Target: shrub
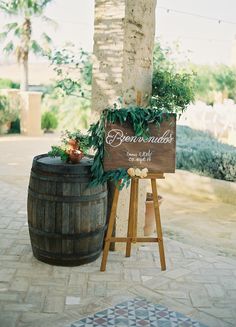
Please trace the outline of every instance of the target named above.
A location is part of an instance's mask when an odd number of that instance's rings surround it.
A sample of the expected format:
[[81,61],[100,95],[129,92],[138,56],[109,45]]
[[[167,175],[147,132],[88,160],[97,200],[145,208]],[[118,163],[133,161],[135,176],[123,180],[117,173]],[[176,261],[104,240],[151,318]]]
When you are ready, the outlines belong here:
[[51,130],[56,129],[58,125],[58,121],[56,115],[52,112],[51,112],[48,111],[43,113],[41,121],[41,128],[47,132]]
[[236,67],[231,67],[224,65],[216,65],[212,66],[206,65],[192,65],[192,69],[195,71],[196,75],[195,82],[195,86],[196,98],[205,102],[210,103],[215,101],[215,92],[221,92],[223,98],[229,98],[235,101],[236,99],[235,95],[236,91]]
[[18,116],[18,108],[10,104],[9,99],[8,101],[7,97],[0,95],[0,133],[2,133],[3,128],[5,124],[9,123],[12,121],[16,120]]
[[168,53],[171,49],[163,49],[158,42],[154,48],[153,67],[152,90],[152,95],[150,103],[152,107],[160,109],[165,109],[171,112],[182,113],[186,109],[188,104],[194,101],[194,73],[190,72],[184,67],[178,67],[173,60],[168,57]]
[[236,148],[232,146],[225,144],[219,142],[208,134],[204,132],[194,130],[188,127],[182,126],[177,126],[177,162],[176,166],[178,169],[182,169],[198,173],[207,176],[223,180],[232,181],[236,181]]
[[18,118],[10,123],[10,127],[8,131],[9,134],[17,134],[21,132],[20,127],[20,119]]
[[20,84],[12,81],[9,79],[0,79],[0,89],[9,88],[18,89],[20,88]]

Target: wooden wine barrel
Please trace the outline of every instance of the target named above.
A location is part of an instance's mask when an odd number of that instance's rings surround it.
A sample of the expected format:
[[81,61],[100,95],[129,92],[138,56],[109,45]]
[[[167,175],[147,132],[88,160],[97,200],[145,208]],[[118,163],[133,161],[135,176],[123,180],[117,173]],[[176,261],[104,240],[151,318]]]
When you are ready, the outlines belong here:
[[28,191],[28,221],[31,243],[34,256],[38,259],[47,263],[56,265],[71,266],[79,265],[93,261],[98,258],[102,250],[103,244],[104,234],[106,226],[107,200],[107,188],[106,184],[95,187],[87,187],[91,179],[91,171],[92,159],[85,157],[77,164],[70,164],[64,163],[58,158],[51,158],[45,154],[34,157],[33,162]]

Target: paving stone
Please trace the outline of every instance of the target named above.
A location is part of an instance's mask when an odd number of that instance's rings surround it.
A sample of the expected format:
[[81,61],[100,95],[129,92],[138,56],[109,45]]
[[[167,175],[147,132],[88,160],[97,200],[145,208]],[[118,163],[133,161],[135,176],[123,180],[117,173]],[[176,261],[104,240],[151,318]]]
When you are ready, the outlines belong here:
[[27,303],[31,303],[32,304],[40,311],[45,300],[47,292],[46,287],[45,289],[40,286],[30,286],[26,295],[25,300]]
[[184,277],[188,283],[194,282],[192,283],[211,283],[215,284],[215,283],[219,282],[219,277],[217,276],[212,275],[198,274],[190,274]]
[[224,296],[225,294],[225,292],[222,286],[218,284],[213,284],[214,283],[210,284],[206,284],[204,285],[210,297],[215,298],[220,298]]
[[136,269],[131,269],[131,268],[129,269],[124,269],[124,280],[127,281],[141,282],[141,280],[140,271]]
[[56,297],[48,296],[45,301],[44,307],[43,308],[43,312],[50,313],[54,313],[59,312],[57,313],[63,312],[65,304],[65,297]]
[[0,293],[0,301],[3,301],[4,303],[9,302],[21,302],[21,297],[19,293],[11,292],[7,292],[7,294],[6,291]]
[[24,291],[26,292],[29,286],[30,280],[24,277],[16,277],[12,282],[10,288],[8,289],[15,291]]
[[47,322],[51,319],[57,315],[58,314],[52,313],[45,313],[39,312],[41,313],[35,312],[23,312],[20,317],[19,322],[17,326],[26,327],[24,326],[30,327],[34,327],[37,323],[37,321],[41,321],[41,327],[47,327]]
[[174,290],[163,290],[165,291],[158,290],[158,292],[160,295],[169,297],[175,299],[187,299],[189,298],[188,293],[189,292],[177,290],[176,291]]
[[149,288],[151,289],[158,290],[160,287],[161,286],[165,284],[165,285],[169,283],[170,281],[171,280],[161,275],[160,276],[150,279],[147,281],[143,282],[143,284],[144,286]]
[[8,239],[1,239],[0,242],[0,248],[3,249],[7,249],[11,247],[14,242],[14,240]]
[[143,286],[139,285],[136,285],[131,287],[127,290],[131,293],[145,298],[146,298],[155,303],[162,303],[160,302],[162,298],[161,294],[158,293],[149,289],[148,289]]
[[78,286],[82,285],[87,282],[88,278],[88,274],[86,273],[71,273],[69,279],[69,286]]
[[204,312],[200,311],[196,311],[193,316],[193,318],[205,324],[207,324],[208,327],[235,327],[235,325],[231,325],[231,322],[230,324],[224,320],[217,318]]
[[20,244],[10,247],[9,248],[6,252],[7,255],[23,255],[27,247],[24,245],[18,245]]
[[[125,249],[109,253],[106,272],[100,273],[100,267],[101,257],[93,263],[76,267],[57,267],[44,264],[33,257],[29,238],[25,208],[27,189],[22,187],[20,191],[12,186],[9,191],[9,184],[0,182],[0,190],[1,202],[4,198],[4,216],[0,214],[0,231],[0,252],[0,317],[5,317],[13,327],[18,322],[18,327],[59,327],[65,317],[71,321],[75,321],[77,316],[86,315],[107,307],[111,304],[122,302],[123,298],[142,296],[156,303],[160,303],[182,313],[190,316],[206,324],[210,327],[225,327],[234,326],[236,307],[236,259],[221,257],[206,251],[165,238],[165,245],[167,268],[165,272],[161,271],[159,254],[156,244],[149,244],[141,247],[137,245],[132,248],[131,258],[125,258]],[[18,199],[9,213],[10,204],[14,198]],[[58,324],[53,324],[52,318],[57,320]]]
[[203,308],[200,310],[211,315],[217,318],[221,318],[223,320],[225,318],[232,318],[232,316],[233,314],[231,309],[225,308],[221,308],[210,307],[206,308]]
[[34,286],[40,285],[44,286],[47,285],[48,287],[53,286],[59,286],[57,285],[65,286],[67,284],[67,280],[66,280],[62,278],[57,278],[53,279],[52,277],[32,277],[32,285],[36,285]]
[[20,260],[20,256],[14,255],[0,255],[0,262],[3,266],[5,263],[4,261],[18,261]]
[[26,303],[22,303],[18,304],[9,303],[4,305],[3,304],[3,309],[4,311],[13,312],[17,311],[18,312],[23,312],[32,310],[33,308],[35,309],[34,305]]
[[8,290],[9,288],[9,283],[5,282],[0,282],[0,292],[4,292]]
[[220,284],[227,290],[236,290],[236,278],[234,277],[221,277],[219,278],[220,280]]
[[80,297],[71,296],[67,296],[66,299],[66,305],[78,305],[81,301]]
[[20,314],[15,313],[11,312],[12,313],[6,312],[1,312],[0,317],[0,326],[3,327],[15,327],[17,324],[18,319],[19,321]]
[[142,275],[141,278],[141,280],[143,283],[152,279],[154,277],[151,275]]
[[5,268],[0,268],[0,282],[7,282],[11,281],[16,270],[17,269]]
[[113,274],[105,272],[101,272],[103,273],[95,274],[90,274],[88,279],[90,280],[88,281],[94,281],[98,282],[103,281],[107,282],[110,281],[120,281],[121,279],[121,274],[119,273],[114,274],[113,272]]
[[17,222],[16,221],[12,221],[8,226],[9,229],[17,230],[21,229],[22,225],[23,227],[24,222],[21,221]]
[[210,275],[217,276],[226,276],[226,277],[234,275],[233,274],[233,273],[232,269],[219,269],[211,268],[213,269],[206,268],[208,269],[203,268],[199,270],[201,271],[200,272],[204,275],[208,275],[212,276]]
[[205,289],[202,288],[194,291],[190,291],[190,298],[192,302],[193,306],[193,307],[198,308],[202,308],[206,307],[208,308],[212,306],[211,302],[208,297],[207,292],[206,293]]
[[181,268],[177,269],[170,271],[165,272],[164,275],[165,277],[173,279],[177,279],[177,278],[181,277],[190,273],[190,270],[184,269],[185,268]]

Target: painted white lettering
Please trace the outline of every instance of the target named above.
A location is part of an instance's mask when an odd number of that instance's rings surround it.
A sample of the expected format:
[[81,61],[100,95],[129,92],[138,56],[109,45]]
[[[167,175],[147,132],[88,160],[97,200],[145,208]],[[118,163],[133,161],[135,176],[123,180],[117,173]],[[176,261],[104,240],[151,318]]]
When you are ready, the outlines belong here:
[[150,136],[147,140],[142,137],[124,135],[123,131],[119,129],[113,129],[108,132],[108,133],[106,137],[106,143],[111,146],[113,147],[117,147],[121,145],[123,143],[154,143],[152,144],[160,143],[164,144],[168,143],[172,143],[174,139],[173,135],[170,130],[166,130],[162,135],[158,137],[156,136]]

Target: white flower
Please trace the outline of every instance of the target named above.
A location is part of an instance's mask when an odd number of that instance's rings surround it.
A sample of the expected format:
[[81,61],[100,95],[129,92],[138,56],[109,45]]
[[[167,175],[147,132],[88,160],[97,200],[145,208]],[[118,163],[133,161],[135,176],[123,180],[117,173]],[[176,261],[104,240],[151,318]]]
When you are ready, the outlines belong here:
[[133,171],[135,172],[135,176],[141,177],[141,170],[138,168],[137,168]]
[[134,168],[129,168],[127,171],[128,174],[132,177],[136,176],[135,175],[135,173]]
[[141,171],[139,168],[129,168],[127,171],[128,174],[132,177],[136,176],[139,177],[143,178],[147,176],[148,170],[147,168],[143,168]]
[[148,170],[149,169],[145,168],[141,170],[141,174],[140,177],[142,178],[147,177]]

